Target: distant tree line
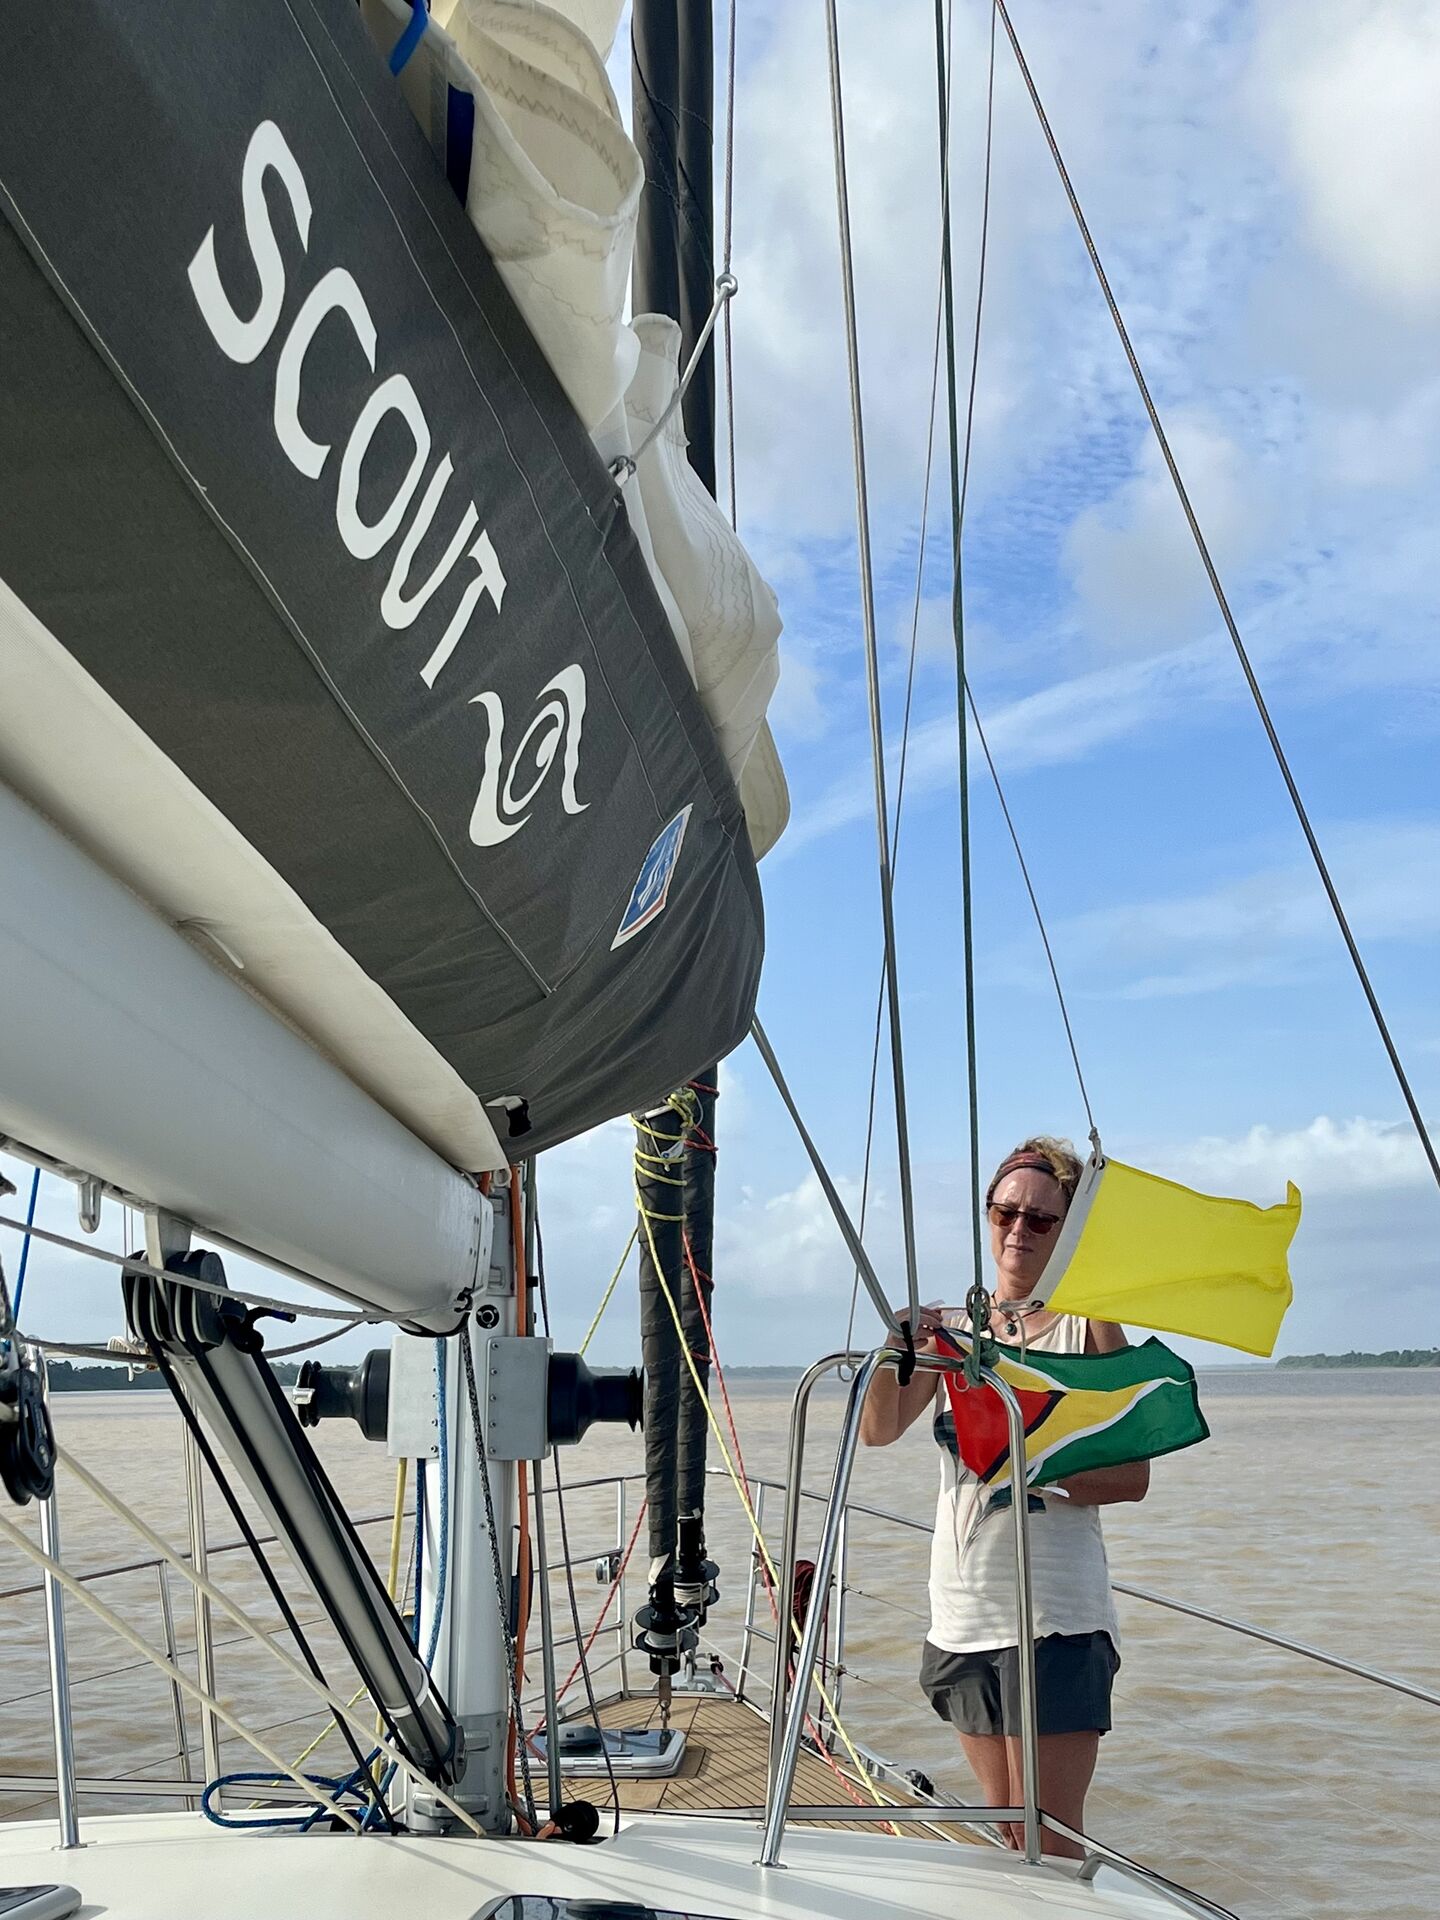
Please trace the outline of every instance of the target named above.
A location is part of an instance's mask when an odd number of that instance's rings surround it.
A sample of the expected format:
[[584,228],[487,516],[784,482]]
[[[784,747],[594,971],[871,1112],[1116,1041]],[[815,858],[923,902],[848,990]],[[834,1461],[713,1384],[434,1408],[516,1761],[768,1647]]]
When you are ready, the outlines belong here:
[[[57,1357],[48,1363],[49,1386],[53,1392],[82,1391],[134,1391],[163,1390],[166,1384],[159,1372],[148,1367],[132,1375],[124,1363],[77,1363]],[[273,1363],[273,1370],[278,1381],[286,1387],[296,1384],[299,1368],[293,1363]]]
[[1440,1367],[1440,1349],[1419,1349],[1389,1350],[1378,1353],[1351,1351],[1341,1354],[1317,1354],[1284,1356],[1275,1363],[1279,1369],[1429,1368]]

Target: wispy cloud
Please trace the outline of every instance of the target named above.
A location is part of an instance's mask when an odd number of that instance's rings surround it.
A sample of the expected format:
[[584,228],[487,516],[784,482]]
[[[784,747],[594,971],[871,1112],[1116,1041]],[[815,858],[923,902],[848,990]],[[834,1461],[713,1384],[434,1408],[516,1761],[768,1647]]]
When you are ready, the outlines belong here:
[[[1319,956],[1337,953],[1335,925],[1312,866],[1299,854],[1281,863],[1272,858],[1222,884],[1198,891],[1134,899],[1063,919],[1051,931],[1070,977],[1083,989],[1137,999],[1214,992],[1242,986],[1291,981]],[[1330,864],[1356,935],[1366,944],[1390,941],[1431,941],[1440,936],[1440,894],[1421,879],[1440,870],[1440,823],[1421,820],[1342,824],[1325,831]]]

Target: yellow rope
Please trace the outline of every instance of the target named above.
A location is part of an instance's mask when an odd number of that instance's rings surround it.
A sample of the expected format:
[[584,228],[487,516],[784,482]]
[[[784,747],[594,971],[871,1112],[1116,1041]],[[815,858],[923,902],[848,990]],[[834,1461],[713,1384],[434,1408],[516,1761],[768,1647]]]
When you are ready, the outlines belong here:
[[397,1464],[387,1580],[387,1592],[392,1602],[396,1602],[399,1596],[399,1572],[403,1530],[406,1516],[405,1505],[407,1482],[408,1459],[401,1455]]
[[[604,1291],[602,1298],[578,1350],[579,1356],[583,1358],[615,1292],[639,1236],[639,1223],[632,1229],[621,1256]],[[698,1120],[699,1110],[698,1096],[694,1098],[693,1115],[687,1116],[682,1098],[681,1113],[688,1126]],[[642,1117],[635,1117],[634,1124],[655,1138],[654,1133]],[[661,1155],[646,1155],[642,1157],[659,1163]],[[672,1103],[678,1096],[671,1096]],[[668,1216],[675,1219],[682,1216]]]
[[[645,1204],[639,1187],[638,1164],[642,1159],[658,1162],[662,1156],[643,1154],[637,1146],[636,1206],[645,1232],[654,1269],[677,1332],[681,1350],[729,1478],[739,1499],[777,1596],[779,1592],[778,1575],[747,1490],[736,1469],[716,1415],[685,1336],[679,1312],[659,1260],[652,1228],[652,1220],[673,1220],[682,1216],[653,1214]],[[868,1776],[855,1745],[840,1720],[831,1697],[817,1674],[814,1678],[815,1688],[858,1776],[877,1806],[889,1806]],[[651,1176],[673,1186],[683,1185],[683,1181],[658,1172]],[[790,1614],[790,1628],[798,1637],[801,1631],[798,1619]]]
[[[297,1770],[336,1729],[338,1722],[332,1713],[326,1724],[317,1735],[295,1759],[292,1766]],[[347,1701],[347,1706],[353,1708],[365,1694],[367,1690],[363,1685]],[[249,1805],[249,1809],[256,1809],[265,1803],[259,1801],[252,1801]]]
[[[361,1737],[368,1737],[368,1728],[323,1681],[318,1680],[272,1637],[275,1630],[265,1628],[195,1567],[108,1487],[63,1448],[56,1447],[56,1457],[120,1520],[131,1527],[175,1572],[237,1624],[248,1637],[269,1651],[302,1689],[314,1694]],[[79,1601],[251,1745],[279,1771],[289,1775],[291,1769],[250,1730],[234,1720],[226,1708],[136,1634],[123,1620],[0,1515],[0,1536],[13,1539],[36,1565],[53,1574]],[[429,1792],[478,1838],[485,1835],[475,1817],[444,1789],[427,1781],[415,1762],[389,1743],[381,1742],[383,1756]],[[358,1830],[358,1825],[342,1807],[334,1809]],[[311,1784],[301,1781],[308,1795]]]
[[[387,1592],[393,1604],[403,1604],[403,1597],[400,1592],[400,1558],[405,1518],[408,1460],[403,1454],[397,1461],[389,1559],[387,1574]],[[378,1755],[372,1769],[373,1777],[378,1785],[384,1770]],[[377,1711],[375,1722],[375,1734],[378,1739],[384,1732],[383,1716]]]
[[[255,1732],[236,1719],[227,1706],[141,1637],[131,1626],[1,1514],[0,1535],[62,1586],[79,1603],[231,1730],[235,1735],[250,1744],[277,1773],[289,1777],[309,1801],[315,1789]],[[348,1808],[335,1801],[328,1809],[354,1832],[361,1832],[360,1824]],[[199,1584],[176,1555],[171,1564]],[[258,1627],[254,1628],[255,1637],[278,1651]],[[67,1458],[57,1450],[57,1458]]]
[[638,1224],[632,1231],[598,1308],[579,1348],[579,1356],[583,1357],[593,1337],[608,1306],[638,1238],[639,1230]]

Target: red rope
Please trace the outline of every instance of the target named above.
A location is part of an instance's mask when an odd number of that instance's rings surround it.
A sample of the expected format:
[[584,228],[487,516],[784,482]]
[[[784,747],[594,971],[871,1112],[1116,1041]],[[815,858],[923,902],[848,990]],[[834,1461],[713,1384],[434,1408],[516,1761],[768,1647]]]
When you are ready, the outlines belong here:
[[695,1261],[688,1233],[683,1235],[685,1254],[692,1278],[705,1332],[709,1355],[721,1393],[737,1466],[749,1500],[750,1485],[723,1370],[714,1339],[712,1322],[706,1306],[701,1274]]
[[[626,1548],[619,1568],[604,1599],[597,1619],[568,1676],[556,1695],[557,1705],[577,1678],[595,1640],[602,1629],[611,1605],[617,1594],[636,1544],[648,1503],[642,1501],[629,1542]],[[545,1725],[543,1719],[533,1731],[538,1733]]]

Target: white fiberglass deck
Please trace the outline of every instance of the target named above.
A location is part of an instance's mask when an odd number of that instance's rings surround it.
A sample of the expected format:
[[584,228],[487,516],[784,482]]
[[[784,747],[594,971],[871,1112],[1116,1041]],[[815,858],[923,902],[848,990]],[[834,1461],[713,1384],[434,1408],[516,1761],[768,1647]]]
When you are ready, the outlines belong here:
[[755,1824],[660,1815],[628,1816],[619,1837],[596,1845],[440,1839],[223,1833],[193,1813],[87,1819],[78,1850],[58,1852],[53,1820],[0,1828],[0,1884],[70,1883],[82,1893],[85,1920],[195,1920],[257,1920],[303,1914],[306,1920],[366,1920],[423,1913],[425,1920],[471,1920],[497,1898],[517,1893],[634,1904],[716,1920],[1024,1920],[1132,1920],[1174,1913],[1175,1907],[1102,1873],[1097,1883],[1079,1883],[1063,1865],[1029,1866],[998,1850],[812,1829],[788,1832],[780,1868],[758,1868],[759,1831]]

